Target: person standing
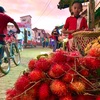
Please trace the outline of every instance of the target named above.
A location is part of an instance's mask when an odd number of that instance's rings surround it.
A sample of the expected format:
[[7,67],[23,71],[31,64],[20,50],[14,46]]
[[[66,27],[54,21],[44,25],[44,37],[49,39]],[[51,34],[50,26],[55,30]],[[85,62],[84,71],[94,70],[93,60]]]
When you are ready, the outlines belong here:
[[54,40],[52,36],[53,35],[49,36],[49,44],[50,48],[53,48],[54,42]]
[[23,44],[24,36],[23,32],[19,32],[21,33],[17,34],[18,45],[18,49],[22,51],[23,51]]
[[41,39],[42,43],[42,47],[44,48],[46,43],[45,38],[46,37],[42,37]]
[[47,48],[49,44],[49,40],[47,36],[45,39],[45,45]]
[[51,34],[51,37],[54,41],[53,50],[54,53],[56,51],[58,44],[59,31],[57,25],[53,30]]
[[[1,45],[5,45],[5,40],[4,40],[7,33],[7,25],[9,22],[13,23],[16,29],[17,29],[16,33],[20,33],[20,30],[17,24],[14,20],[14,19],[9,16],[6,14],[5,15],[5,10],[1,5],[0,8],[0,43]],[[1,46],[0,51],[0,62],[1,64],[1,60],[4,54],[4,50]]]
[[79,1],[75,1],[72,3],[71,10],[71,16],[67,18],[65,24],[62,29],[62,33],[67,34],[68,34],[68,46],[67,44],[68,48],[68,51],[73,51],[77,48],[75,48],[75,43],[73,41],[73,33],[77,31],[84,30],[88,28],[86,19],[84,18],[86,17],[82,17],[80,14],[80,12],[81,12],[83,8],[81,3]]

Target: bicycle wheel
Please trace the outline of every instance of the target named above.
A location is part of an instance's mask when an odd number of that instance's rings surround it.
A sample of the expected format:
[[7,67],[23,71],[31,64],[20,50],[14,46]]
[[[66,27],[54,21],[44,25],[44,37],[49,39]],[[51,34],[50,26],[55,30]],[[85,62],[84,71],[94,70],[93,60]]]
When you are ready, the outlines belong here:
[[10,60],[8,52],[5,47],[4,51],[4,55],[2,59],[1,57],[0,63],[1,61],[0,66],[0,70],[4,75],[5,73],[5,75],[9,73],[10,69]]
[[14,42],[11,46],[10,51],[11,49],[11,53],[12,59],[15,65],[18,66],[20,64],[21,60],[20,53],[18,48],[16,44]]

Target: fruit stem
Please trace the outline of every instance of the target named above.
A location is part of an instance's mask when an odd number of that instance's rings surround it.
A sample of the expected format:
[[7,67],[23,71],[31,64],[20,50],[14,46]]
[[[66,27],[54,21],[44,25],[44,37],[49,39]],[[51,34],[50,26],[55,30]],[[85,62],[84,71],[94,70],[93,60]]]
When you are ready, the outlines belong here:
[[13,100],[18,97],[19,97],[25,93],[29,90],[31,89],[37,84],[43,80],[40,80],[36,82],[30,87],[20,94],[12,98],[12,100]]

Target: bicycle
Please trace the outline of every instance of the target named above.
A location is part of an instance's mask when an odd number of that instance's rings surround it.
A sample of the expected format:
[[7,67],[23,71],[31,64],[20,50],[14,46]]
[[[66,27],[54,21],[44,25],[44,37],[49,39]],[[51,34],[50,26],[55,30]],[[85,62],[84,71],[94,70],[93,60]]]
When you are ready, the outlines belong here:
[[19,49],[18,49],[15,35],[14,33],[16,32],[14,32],[7,37],[12,38],[10,39],[11,41],[4,42],[6,43],[4,45],[0,45],[0,46],[3,50],[4,54],[3,52],[3,57],[0,57],[1,60],[0,61],[1,61],[0,66],[0,70],[4,75],[5,73],[5,75],[9,73],[11,66],[11,61],[9,60],[13,59],[12,60],[17,67],[20,63],[21,61],[21,59]]

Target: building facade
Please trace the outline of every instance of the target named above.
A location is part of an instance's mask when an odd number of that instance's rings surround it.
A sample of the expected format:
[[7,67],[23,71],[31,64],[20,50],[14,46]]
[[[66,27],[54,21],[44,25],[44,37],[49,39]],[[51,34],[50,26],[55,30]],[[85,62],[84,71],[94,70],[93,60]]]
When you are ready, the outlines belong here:
[[21,23],[25,25],[25,27],[30,28],[32,28],[32,23],[31,18],[33,18],[29,15],[24,16],[20,17],[20,19]]
[[41,41],[42,43],[41,38],[44,37],[48,37],[49,35],[50,34],[46,33],[44,29],[32,28],[34,29],[32,29],[34,33],[35,40],[39,46],[40,45],[42,44]]

